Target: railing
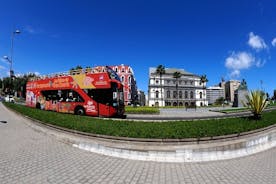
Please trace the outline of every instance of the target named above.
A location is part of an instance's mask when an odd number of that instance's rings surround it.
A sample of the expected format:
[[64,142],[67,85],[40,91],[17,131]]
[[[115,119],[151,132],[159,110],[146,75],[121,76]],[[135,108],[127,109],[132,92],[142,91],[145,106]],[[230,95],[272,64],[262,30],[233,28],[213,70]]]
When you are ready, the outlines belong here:
[[52,73],[47,75],[42,75],[33,77],[28,80],[30,81],[34,81],[42,79],[46,79],[50,78],[66,76],[77,75],[81,74],[94,73],[99,73],[106,72],[106,68],[104,67],[95,67],[93,68],[89,68],[81,69],[71,70],[63,72]]

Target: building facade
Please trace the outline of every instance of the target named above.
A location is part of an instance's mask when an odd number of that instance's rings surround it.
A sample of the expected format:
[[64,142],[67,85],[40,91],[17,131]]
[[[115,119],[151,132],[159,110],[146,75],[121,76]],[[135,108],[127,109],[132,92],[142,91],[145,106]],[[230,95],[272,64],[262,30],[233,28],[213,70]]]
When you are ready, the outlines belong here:
[[140,90],[138,90],[138,97],[137,104],[139,104],[141,106],[145,106],[146,104],[146,97],[144,91]]
[[230,80],[226,82],[225,85],[225,98],[228,102],[233,103],[234,101],[234,95],[235,91],[239,88],[241,82],[237,80]]
[[[148,105],[151,106],[207,106],[208,102],[206,98],[206,83],[201,83],[200,76],[184,71],[186,70],[180,69],[166,68],[164,73],[160,79],[160,75],[156,72],[156,68],[152,67],[149,70],[149,74],[148,97]],[[174,78],[174,72],[180,72],[180,78]]]
[[225,93],[223,88],[219,86],[211,86],[213,87],[209,87],[206,89],[208,104],[213,104],[215,103],[217,99],[222,98],[224,99],[225,97]]
[[[136,81],[133,70],[130,66],[122,64],[121,65],[109,66],[111,68],[117,73],[121,80],[121,81],[124,86],[124,101],[125,105],[130,105],[135,103],[138,99],[138,94]],[[104,67],[101,68],[104,69]]]

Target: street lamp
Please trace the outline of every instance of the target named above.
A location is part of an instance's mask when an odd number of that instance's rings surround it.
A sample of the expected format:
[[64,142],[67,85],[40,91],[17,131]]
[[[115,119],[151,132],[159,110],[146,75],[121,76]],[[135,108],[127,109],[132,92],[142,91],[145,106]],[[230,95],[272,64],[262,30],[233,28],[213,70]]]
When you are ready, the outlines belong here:
[[12,70],[13,58],[13,49],[14,41],[14,37],[16,34],[20,34],[21,33],[20,30],[16,30],[12,32],[11,39],[11,57],[9,61],[10,61],[10,76],[13,72]]
[[[11,49],[10,53],[11,51],[10,59],[8,56],[4,56],[2,57],[10,63],[10,81],[11,83],[10,86],[11,84],[10,89],[10,95],[12,91],[12,79],[14,76],[14,71],[12,70],[13,58],[13,52],[14,42],[14,38],[16,34],[20,34],[20,30],[16,30],[12,32],[11,39]],[[10,101],[10,98],[9,99]]]

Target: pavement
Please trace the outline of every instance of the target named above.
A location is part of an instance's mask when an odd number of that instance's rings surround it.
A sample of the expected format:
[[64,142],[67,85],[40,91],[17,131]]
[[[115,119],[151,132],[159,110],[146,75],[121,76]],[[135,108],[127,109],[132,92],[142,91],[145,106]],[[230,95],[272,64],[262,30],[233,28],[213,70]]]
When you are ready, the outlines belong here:
[[221,183],[246,184],[276,184],[276,148],[246,157],[235,159],[222,161],[191,163],[162,163],[130,160],[106,156],[85,151],[75,148],[68,144],[59,141],[54,137],[35,130],[31,128],[26,124],[24,119],[7,110],[0,102],[0,121],[5,121],[0,123],[0,183],[10,184],[11,183],[41,184],[48,183],[60,183],[64,184],[69,183],[91,183],[95,184],[116,183],[135,183],[148,184],[152,183],[156,184],[173,183],[185,184],[204,183],[212,184]]

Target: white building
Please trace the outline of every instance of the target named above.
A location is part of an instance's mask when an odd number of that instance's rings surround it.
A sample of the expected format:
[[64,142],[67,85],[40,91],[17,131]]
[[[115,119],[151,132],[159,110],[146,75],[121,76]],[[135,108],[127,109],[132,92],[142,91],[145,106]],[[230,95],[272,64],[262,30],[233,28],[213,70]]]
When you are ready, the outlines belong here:
[[[164,73],[160,79],[160,75],[156,73],[156,68],[149,68],[149,73],[148,100],[149,106],[207,106],[208,102],[206,98],[206,83],[202,83],[199,76],[188,72],[182,69],[166,68]],[[180,73],[180,78],[176,79],[175,80],[174,76],[175,71]]]
[[208,104],[213,104],[215,103],[217,99],[222,98],[224,98],[225,94],[224,89],[222,87],[216,86],[210,86],[212,87],[208,87],[206,91],[207,92],[207,96]]

